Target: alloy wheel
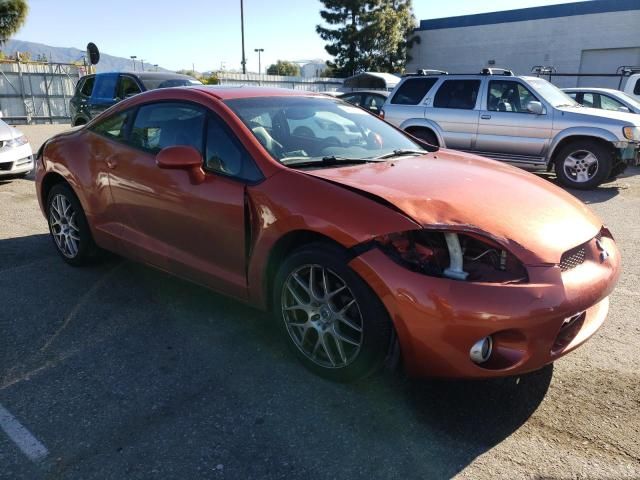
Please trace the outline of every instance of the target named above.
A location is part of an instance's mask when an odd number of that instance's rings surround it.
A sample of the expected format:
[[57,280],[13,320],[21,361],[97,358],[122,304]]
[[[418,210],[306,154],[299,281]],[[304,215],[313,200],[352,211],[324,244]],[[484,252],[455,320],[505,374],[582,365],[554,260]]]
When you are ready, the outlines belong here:
[[307,264],[299,267],[291,272],[284,283],[282,294],[282,314],[288,334],[296,346],[306,357],[319,366],[326,368],[342,368],[353,362],[359,353],[363,340],[363,321],[361,312],[354,295],[343,279],[334,272],[320,265]]
[[52,235],[59,250],[66,257],[72,259],[78,255],[80,244],[80,231],[76,222],[76,212],[68,198],[62,194],[57,194],[51,200],[49,212],[49,222]]
[[577,150],[566,157],[563,163],[564,173],[573,181],[579,183],[589,182],[596,174],[598,172],[599,164],[597,156],[593,153],[587,150]]

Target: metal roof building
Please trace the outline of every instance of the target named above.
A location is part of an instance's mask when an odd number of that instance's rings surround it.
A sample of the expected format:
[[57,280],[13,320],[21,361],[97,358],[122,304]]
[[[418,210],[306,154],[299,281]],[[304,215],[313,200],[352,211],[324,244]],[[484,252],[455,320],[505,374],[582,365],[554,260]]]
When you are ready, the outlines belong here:
[[[554,66],[558,72],[613,73],[621,65],[640,65],[640,0],[591,0],[586,1],[481,14],[426,20],[422,20],[416,32],[421,38],[421,42],[413,47],[410,53],[412,59],[407,67],[408,71],[425,68],[467,73],[479,72],[482,67],[491,66],[510,68],[518,74],[528,74],[535,65]],[[565,86],[588,85],[599,86],[617,86],[617,80],[598,77],[567,77],[553,82]]]

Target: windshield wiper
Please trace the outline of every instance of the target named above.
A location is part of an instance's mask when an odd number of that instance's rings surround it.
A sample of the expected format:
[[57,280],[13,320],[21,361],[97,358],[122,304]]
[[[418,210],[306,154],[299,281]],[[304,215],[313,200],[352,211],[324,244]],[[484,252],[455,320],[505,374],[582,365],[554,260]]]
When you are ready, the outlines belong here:
[[375,162],[379,162],[379,159],[369,158],[355,158],[339,156],[326,156],[316,160],[303,160],[301,161],[297,159],[292,161],[287,161],[287,159],[283,159],[282,164],[289,166],[297,167],[318,166],[330,166],[352,164],[362,164]]
[[379,160],[386,159],[403,156],[416,155],[422,155],[430,153],[426,151],[406,149],[398,149],[391,152],[374,158]]

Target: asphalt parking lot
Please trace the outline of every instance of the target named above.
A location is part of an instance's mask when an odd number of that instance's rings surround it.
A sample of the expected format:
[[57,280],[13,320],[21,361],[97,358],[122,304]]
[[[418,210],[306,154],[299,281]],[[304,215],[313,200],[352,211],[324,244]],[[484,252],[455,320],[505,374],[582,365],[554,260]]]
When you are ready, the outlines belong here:
[[[459,478],[480,479],[507,478],[640,478],[640,168],[634,168],[623,177],[592,192],[573,192],[599,214],[614,234],[623,254],[623,274],[612,298],[609,319],[592,340],[551,367],[523,377],[480,382],[455,382],[412,380],[388,373],[354,385],[332,384],[309,373],[289,353],[267,315],[193,285],[154,270],[113,257],[91,268],[75,269],[64,264],[55,251],[36,201],[33,179],[0,180],[0,417],[14,427],[13,438],[0,429],[0,478],[138,479],[255,478]],[[34,148],[57,127],[24,128]]]

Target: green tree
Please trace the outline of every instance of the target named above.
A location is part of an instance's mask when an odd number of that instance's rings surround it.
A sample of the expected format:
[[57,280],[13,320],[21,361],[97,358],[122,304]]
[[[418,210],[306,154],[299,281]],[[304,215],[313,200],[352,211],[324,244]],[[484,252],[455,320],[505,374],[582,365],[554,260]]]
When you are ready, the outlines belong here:
[[270,75],[299,76],[300,74],[300,67],[295,63],[287,61],[279,60],[274,64],[270,65],[267,69],[267,74]]
[[0,44],[4,43],[14,34],[15,34],[24,23],[28,12],[28,6],[26,0],[0,0]]
[[365,64],[369,70],[393,73],[403,73],[407,62],[411,60],[408,51],[414,43],[420,43],[420,37],[414,33],[417,23],[413,12],[411,0],[382,0],[371,14],[371,22],[365,29],[363,33],[365,46],[363,54]]
[[197,79],[200,79],[200,74],[197,72],[192,70],[182,69],[175,72],[179,74],[191,76]]
[[216,85],[220,83],[220,78],[219,80],[218,76],[214,73],[210,75],[210,76],[202,78],[201,81],[206,85]]
[[321,18],[329,26],[317,25],[316,30],[322,39],[326,41],[325,50],[334,57],[334,62],[328,62],[328,66],[333,69],[337,76],[350,76],[365,68],[362,57],[363,49],[364,31],[371,22],[371,15],[379,0],[321,0],[326,9],[320,11]]
[[321,0],[326,7],[320,13],[326,24],[335,27],[330,29],[319,24],[316,29],[322,39],[329,42],[325,47],[326,51],[334,57],[334,62],[327,63],[337,76],[350,76],[360,71],[403,72],[407,61],[410,60],[408,50],[415,42],[419,42],[419,37],[414,34],[416,23],[411,0]]

